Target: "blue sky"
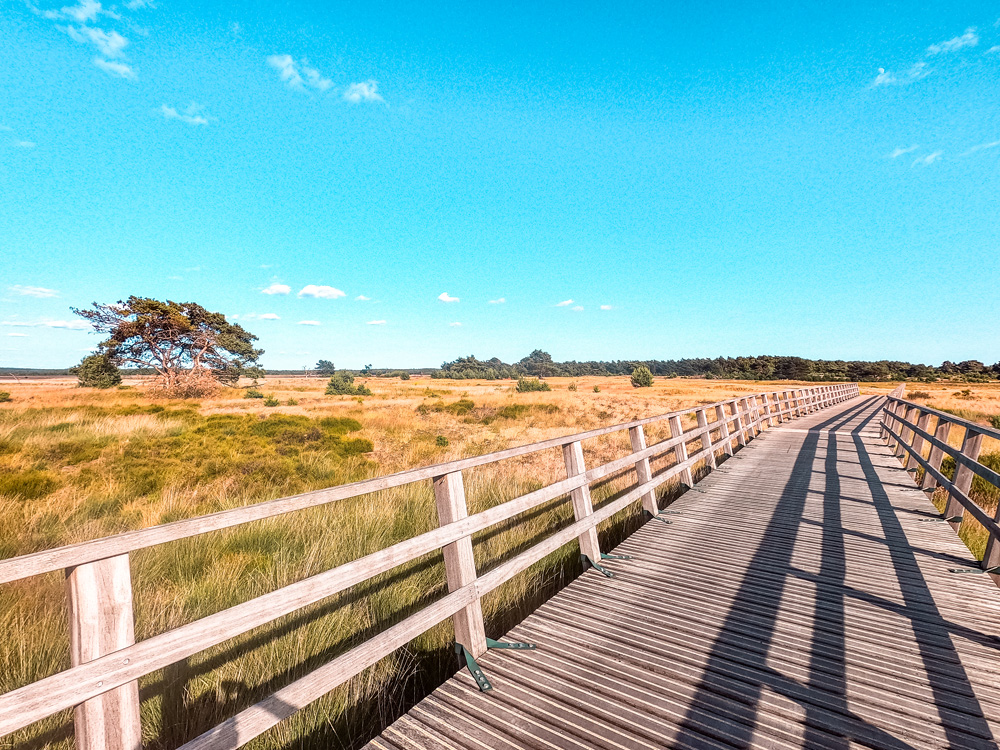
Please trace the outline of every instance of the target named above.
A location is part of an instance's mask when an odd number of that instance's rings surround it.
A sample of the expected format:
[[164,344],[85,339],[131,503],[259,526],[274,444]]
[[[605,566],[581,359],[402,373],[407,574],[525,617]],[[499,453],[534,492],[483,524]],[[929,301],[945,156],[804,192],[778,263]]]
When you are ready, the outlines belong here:
[[1000,301],[1000,4],[991,3],[378,3],[192,3],[175,0],[113,4],[0,0],[0,47],[8,52],[0,102],[0,366],[69,366],[98,340],[74,324],[69,308],[136,295],[194,301],[234,317],[261,338],[265,366],[296,369],[326,357],[343,366],[430,366],[466,354],[515,360],[540,346],[559,359],[662,358],[770,353],[822,358],[1000,361],[1000,339],[992,312]]

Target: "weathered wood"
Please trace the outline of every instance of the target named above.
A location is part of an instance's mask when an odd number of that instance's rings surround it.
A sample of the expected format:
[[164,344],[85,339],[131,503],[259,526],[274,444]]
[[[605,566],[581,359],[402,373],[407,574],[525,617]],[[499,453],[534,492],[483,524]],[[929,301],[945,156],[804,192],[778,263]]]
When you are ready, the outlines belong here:
[[768,427],[774,427],[774,420],[773,420],[771,404],[769,400],[768,394],[764,393],[762,397],[763,409]]
[[703,449],[707,449],[708,453],[707,460],[707,465],[714,470],[717,466],[716,458],[710,432],[708,425],[707,415],[705,409],[701,409],[696,412],[697,425],[702,434],[701,438]]
[[[947,444],[948,439],[951,427],[951,422],[939,418],[937,426],[934,435],[936,440],[943,444]],[[929,466],[936,470],[940,469],[943,459],[944,453],[940,445],[932,445],[928,461]],[[925,471],[921,485],[922,489],[931,489],[936,487],[936,482],[933,476],[930,472]]]
[[[683,427],[679,416],[675,416],[670,419],[669,424],[672,438],[677,438],[684,435]],[[675,448],[675,460],[676,464],[682,464],[686,462],[688,458],[688,453],[686,443],[682,440]],[[686,469],[681,474],[681,481],[691,487],[694,483],[690,469]]]
[[[128,554],[70,568],[66,571],[69,611],[71,663],[75,666],[87,663],[133,644],[135,640],[131,577]],[[75,747],[79,750],[140,750],[142,743],[138,682],[133,681],[76,705],[74,716]]]
[[[563,453],[567,476],[571,478],[586,472],[584,453],[580,441],[563,446]],[[575,519],[580,522],[593,514],[592,500],[589,486],[584,485],[572,491],[571,500]],[[601,552],[596,527],[588,527],[579,538],[580,553],[587,556],[592,560],[599,562],[601,558]]]
[[[468,514],[462,473],[458,471],[435,478],[433,482],[439,525],[445,526],[467,518]],[[453,592],[473,583],[478,579],[471,535],[461,538],[443,547],[443,553],[448,589]],[[456,641],[477,657],[486,651],[486,639],[481,600],[477,597],[465,607],[454,614],[453,619]]]
[[745,407],[745,399],[740,399],[732,404],[733,415],[735,420],[736,436],[738,444],[742,447],[747,444],[747,438],[743,414]]
[[720,404],[715,407],[716,422],[719,426],[720,436],[720,440],[723,446],[725,453],[730,456],[734,455],[734,452],[728,424],[728,418],[725,412],[724,406]]
[[[647,448],[643,426],[637,426],[629,429],[630,442],[633,453],[639,453]],[[643,484],[652,480],[652,472],[648,458],[644,458],[635,463],[635,467],[638,483]],[[654,491],[641,496],[642,508],[651,515],[656,515],[659,511]]]
[[[983,434],[976,430],[966,428],[962,443],[961,454],[972,461],[977,461],[982,446]],[[967,466],[957,462],[953,482],[955,489],[963,495],[968,495],[974,475],[973,471]],[[944,514],[948,521],[956,531],[959,529],[964,509],[958,498],[951,493]]]
[[[917,422],[918,430],[925,432],[929,429],[929,425],[932,415],[918,410],[918,420]],[[918,431],[914,436],[912,446],[918,455],[922,455],[924,440],[923,436]],[[904,468],[909,466],[909,460],[910,456],[908,454],[906,463],[904,463]]]

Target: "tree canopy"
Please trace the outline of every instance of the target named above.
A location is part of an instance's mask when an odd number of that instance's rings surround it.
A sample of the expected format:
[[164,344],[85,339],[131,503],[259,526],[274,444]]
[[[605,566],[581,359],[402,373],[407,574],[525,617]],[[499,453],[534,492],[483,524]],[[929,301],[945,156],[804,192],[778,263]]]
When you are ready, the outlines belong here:
[[93,303],[93,309],[73,309],[74,313],[89,321],[97,331],[109,336],[98,345],[98,353],[115,366],[127,365],[155,370],[159,377],[161,387],[172,392],[199,389],[212,382],[235,384],[242,375],[260,377],[263,373],[258,363],[263,350],[254,348],[253,343],[258,338],[238,325],[228,322],[223,314],[209,311],[197,303],[168,301],[132,296],[126,300],[111,304]]

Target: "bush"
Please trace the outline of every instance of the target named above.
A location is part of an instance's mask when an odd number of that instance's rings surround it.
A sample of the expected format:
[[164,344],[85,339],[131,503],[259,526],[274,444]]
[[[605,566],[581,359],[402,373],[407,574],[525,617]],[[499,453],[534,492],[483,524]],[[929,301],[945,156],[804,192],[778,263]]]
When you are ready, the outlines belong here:
[[5,403],[10,402],[13,400],[10,393],[5,391],[0,391],[0,403]]
[[521,392],[551,391],[551,388],[548,383],[544,382],[537,378],[519,378],[517,382],[516,391]]
[[243,397],[245,399],[263,399],[265,398],[263,393],[257,389],[251,388],[246,390]]
[[122,379],[118,369],[105,354],[94,354],[83,358],[79,365],[71,368],[70,373],[77,376],[79,387],[89,387],[103,389],[111,388],[119,385]]
[[400,377],[400,380],[407,381],[411,379],[411,378],[410,374],[406,372],[402,372],[399,377]]
[[571,383],[568,388],[568,390],[574,392],[578,390],[577,385],[576,383]]
[[593,388],[593,392],[596,393],[602,392],[599,386],[595,385]]
[[426,404],[421,404],[417,409],[418,413],[425,414],[432,412],[446,412],[458,416],[463,416],[468,414],[474,409],[475,405],[473,400],[463,398],[455,402],[448,404],[442,402],[438,402],[430,406]]
[[927,392],[921,391],[914,391],[908,394],[909,399],[927,399],[931,398],[931,394]]
[[435,442],[436,446],[441,447],[446,447],[449,445],[449,441],[446,436],[440,435],[436,435]]
[[331,377],[325,392],[328,395],[348,395],[357,396],[372,395],[372,392],[365,385],[354,385],[354,376],[346,372],[336,373]]
[[647,387],[651,387],[653,384],[653,376],[648,367],[641,365],[633,369],[631,376],[631,382],[634,388]]
[[1000,429],[1000,415],[992,415],[987,418],[993,428]]
[[954,392],[953,395],[956,398],[970,400],[973,398],[972,393],[970,389],[962,389],[964,390]]
[[269,395],[265,398],[263,403],[265,407],[275,407],[279,405],[280,401],[272,395]]
[[286,403],[287,405],[292,406],[298,405],[299,401],[297,399],[293,398],[289,398]]

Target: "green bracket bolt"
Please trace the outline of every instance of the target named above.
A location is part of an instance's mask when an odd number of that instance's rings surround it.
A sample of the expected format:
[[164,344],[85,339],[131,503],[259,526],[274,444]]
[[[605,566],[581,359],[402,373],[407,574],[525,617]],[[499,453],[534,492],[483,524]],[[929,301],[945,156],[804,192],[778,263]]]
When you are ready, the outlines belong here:
[[613,555],[609,554],[601,553],[601,560],[628,560],[635,559],[630,555]]
[[461,643],[455,643],[455,649],[456,653],[465,660],[466,665],[474,679],[481,692],[486,692],[491,691],[493,687],[471,653]]
[[523,642],[502,642],[487,637],[486,641],[488,649],[504,649],[527,650],[535,650],[537,645]]
[[595,562],[587,555],[581,555],[581,559],[586,563],[609,578],[614,578],[615,574],[611,571]]

